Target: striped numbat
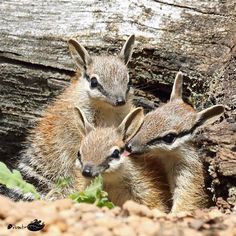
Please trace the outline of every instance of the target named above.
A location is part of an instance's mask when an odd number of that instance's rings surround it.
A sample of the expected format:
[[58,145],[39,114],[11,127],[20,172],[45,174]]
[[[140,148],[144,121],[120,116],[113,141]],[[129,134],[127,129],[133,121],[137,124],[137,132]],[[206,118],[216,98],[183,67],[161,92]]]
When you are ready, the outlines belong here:
[[[118,56],[103,55],[97,56],[90,56],[86,49],[73,38],[68,41],[70,52],[78,68],[77,72],[70,86],[60,95],[55,100],[52,104],[48,106],[38,123],[27,138],[24,149],[19,156],[19,163],[18,168],[28,182],[33,183],[37,186],[37,190],[41,193],[42,197],[50,191],[59,177],[72,177],[72,184],[65,192],[65,194],[83,187],[76,179],[76,172],[75,163],[81,140],[84,127],[75,112],[74,108],[79,107],[85,113],[88,120],[95,126],[118,126],[127,114],[133,109],[132,102],[132,92],[130,92],[130,86],[127,65],[131,57],[135,39],[135,35],[131,35],[127,40]],[[13,191],[5,190],[5,194],[16,200],[23,197],[18,191]],[[27,196],[24,198],[28,199],[31,197]],[[53,199],[59,196],[52,196]]]
[[128,140],[136,133],[143,121],[144,116],[142,108],[137,108],[128,114],[119,127],[98,127],[94,128],[87,120],[79,108],[78,112],[82,118],[86,132],[84,137],[81,142],[80,151],[78,155],[77,165],[86,181],[100,174],[103,176],[104,189],[108,194],[109,199],[116,205],[122,206],[125,201],[129,200],[133,200],[139,203],[144,204],[152,208],[157,208],[162,211],[167,212],[169,211],[171,197],[166,177],[161,164],[153,163],[148,160],[143,156],[137,159],[133,156],[127,157],[124,151],[125,141]]
[[180,211],[191,210],[198,208],[203,208],[209,206],[209,198],[205,191],[204,184],[204,177],[203,164],[197,151],[193,144],[195,134],[198,128],[210,124],[216,120],[222,115],[224,108],[222,105],[216,105],[199,112],[195,111],[191,106],[185,103],[182,99],[182,90],[183,76],[180,71],[176,76],[171,95],[170,101],[166,104],[147,114],[141,127],[134,137],[127,143],[126,148],[127,151],[133,154],[149,154],[162,161],[165,168],[172,196],[173,203],[171,212],[175,213]]

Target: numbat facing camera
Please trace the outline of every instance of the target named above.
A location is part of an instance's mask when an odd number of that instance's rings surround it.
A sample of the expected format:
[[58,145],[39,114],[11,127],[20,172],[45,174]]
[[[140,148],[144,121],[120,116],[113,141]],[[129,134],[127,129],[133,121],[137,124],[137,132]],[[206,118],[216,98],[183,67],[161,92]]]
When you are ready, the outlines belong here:
[[104,189],[108,194],[109,199],[116,205],[122,206],[125,201],[132,200],[146,205],[152,208],[157,207],[160,211],[168,212],[170,200],[171,199],[167,182],[161,164],[152,163],[144,157],[138,159],[125,156],[123,152],[124,150],[125,140],[129,140],[137,131],[142,123],[144,117],[142,108],[137,108],[129,113],[118,128],[112,127],[94,128],[87,120],[80,109],[77,110],[83,120],[85,129],[85,136],[82,140],[78,156],[77,165],[81,170],[81,172],[87,182],[92,178],[100,174],[102,175],[104,184]]
[[77,77],[80,77],[71,88],[69,92],[71,99],[73,102],[74,107],[80,107],[86,115],[87,119],[96,126],[107,125],[111,126],[112,125],[118,126],[120,123],[129,112],[132,106],[132,96],[130,92],[130,83],[127,65],[131,57],[135,40],[135,36],[131,35],[124,45],[119,55],[120,56],[90,56],[85,48],[72,38],[68,41],[70,52],[79,69]]
[[180,71],[176,76],[171,95],[170,102],[147,114],[141,127],[134,137],[129,142],[126,146],[127,151],[133,154],[150,154],[161,160],[165,167],[173,200],[172,212],[175,213],[180,211],[191,210],[207,207],[209,198],[204,189],[204,180],[203,165],[197,152],[192,142],[197,129],[203,126],[210,124],[218,119],[224,111],[224,107],[221,105],[216,105],[199,112],[197,112],[189,105],[183,102],[182,97],[182,90],[183,76]]
[[[43,198],[54,186],[59,177],[71,177],[73,181],[71,185],[65,191],[64,196],[78,189],[76,174],[75,163],[81,140],[82,134],[84,128],[81,121],[76,113],[74,108],[78,106],[85,113],[88,120],[96,126],[108,126],[113,125],[118,126],[132,108],[132,101],[129,89],[129,79],[128,70],[126,66],[131,57],[135,38],[132,34],[126,42],[118,56],[99,56],[91,57],[83,46],[73,39],[68,41],[70,52],[78,67],[78,71],[72,83],[45,111],[42,117],[27,139],[25,148],[18,158],[19,162],[18,169],[27,181],[34,184]],[[4,194],[8,195],[16,200],[23,198],[30,199],[32,196],[23,196],[16,191],[11,191],[5,190]]]

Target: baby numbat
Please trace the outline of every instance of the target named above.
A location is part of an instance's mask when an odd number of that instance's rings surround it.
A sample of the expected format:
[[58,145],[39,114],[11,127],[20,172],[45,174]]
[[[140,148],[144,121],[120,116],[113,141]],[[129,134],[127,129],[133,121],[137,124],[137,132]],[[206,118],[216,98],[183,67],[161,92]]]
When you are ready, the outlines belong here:
[[[33,183],[37,186],[37,190],[41,193],[43,197],[51,190],[59,177],[71,177],[73,181],[70,187],[65,191],[65,195],[77,189],[76,184],[72,184],[75,180],[76,170],[74,165],[80,145],[84,128],[73,107],[79,107],[85,114],[90,123],[96,126],[118,126],[127,114],[133,109],[132,102],[132,94],[130,91],[130,85],[127,65],[131,57],[134,44],[135,36],[131,35],[127,40],[118,56],[101,55],[99,56],[90,56],[86,49],[73,38],[68,41],[70,52],[78,68],[77,72],[73,81],[69,87],[59,96],[55,100],[45,111],[38,123],[27,138],[24,149],[18,157],[19,163],[18,168],[28,182]],[[10,191],[5,190],[5,193],[17,200],[23,197],[18,191]],[[26,198],[31,198],[27,194]]]
[[221,105],[216,105],[199,112],[195,111],[191,106],[185,103],[182,99],[182,90],[183,76],[180,71],[176,76],[173,87],[170,100],[168,103],[147,114],[142,125],[136,134],[126,145],[126,150],[133,155],[149,155],[161,161],[165,168],[172,196],[173,204],[171,212],[175,213],[180,211],[191,210],[207,207],[209,203],[207,195],[204,190],[204,174],[202,162],[193,144],[195,135],[198,128],[208,125],[215,121],[221,116],[224,111],[224,107]]
[[137,108],[129,113],[122,122],[119,127],[98,127],[94,128],[88,121],[82,111],[78,107],[77,111],[83,121],[85,129],[84,137],[83,137],[78,155],[77,165],[88,184],[90,179],[100,174],[102,175],[104,184],[104,189],[108,194],[109,199],[116,205],[122,206],[125,201],[132,200],[146,205],[152,208],[157,208],[162,211],[167,212],[169,211],[169,205],[171,197],[168,186],[165,174],[161,163],[151,162],[148,158],[147,161],[145,155],[136,159],[135,156],[126,157],[124,150],[125,141],[130,139],[137,131],[142,123],[144,117],[142,108]]

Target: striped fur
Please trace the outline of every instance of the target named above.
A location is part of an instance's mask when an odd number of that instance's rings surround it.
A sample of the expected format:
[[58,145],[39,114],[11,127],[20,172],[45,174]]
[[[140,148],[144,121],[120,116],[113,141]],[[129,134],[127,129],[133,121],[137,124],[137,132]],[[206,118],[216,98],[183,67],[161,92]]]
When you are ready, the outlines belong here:
[[221,116],[224,110],[224,107],[220,105],[213,106],[200,112],[195,111],[191,106],[185,103],[182,99],[182,79],[183,75],[180,71],[176,77],[171,95],[170,102],[147,114],[141,127],[134,137],[129,142],[127,146],[129,151],[133,154],[151,155],[157,158],[157,160],[162,162],[165,168],[172,195],[173,202],[172,211],[174,213],[181,211],[193,210],[199,208],[203,208],[209,206],[209,198],[205,191],[204,184],[204,174],[203,165],[199,155],[193,144],[195,134],[197,129],[203,126],[213,122]]
[[[134,135],[143,121],[143,116],[142,109],[136,108],[135,110],[130,112],[118,128],[112,127],[104,127],[90,128],[86,136],[82,140],[80,150],[80,158],[77,163],[83,173],[84,168],[89,167],[91,171],[91,176],[95,176],[99,174],[103,175],[104,189],[108,194],[109,198],[115,205],[122,206],[125,201],[132,200],[142,204],[144,204],[151,208],[157,208],[161,211],[168,212],[171,201],[171,197],[166,177],[163,166],[161,162],[157,163],[155,157],[152,162],[150,157],[144,156],[137,158],[134,156],[127,157],[122,152],[125,144],[124,140]],[[112,154],[115,150],[119,152],[118,157],[113,158]]]
[[[129,112],[132,108],[132,95],[129,90],[128,83],[129,81],[128,70],[126,65],[131,57],[134,40],[134,36],[131,36],[127,41],[118,57],[112,56],[102,56],[90,57],[87,51],[75,40],[70,40],[69,43],[71,53],[79,68],[71,84],[44,112],[41,119],[37,123],[34,129],[32,129],[25,143],[25,147],[20,154],[18,168],[27,181],[34,184],[41,195],[43,199],[53,187],[59,178],[71,177],[71,183],[67,188],[61,191],[61,195],[55,195],[51,198],[56,198],[66,196],[70,193],[77,190],[83,190],[87,183],[75,166],[77,155],[84,132],[82,121],[75,110],[75,107],[80,107],[83,111],[90,122],[96,126],[117,126]],[[91,79],[95,76],[105,92],[101,93],[98,88],[91,88]],[[16,192],[8,191],[5,193],[14,199],[19,199],[20,195]],[[121,106],[116,105],[117,97],[121,97],[125,100],[125,104]]]

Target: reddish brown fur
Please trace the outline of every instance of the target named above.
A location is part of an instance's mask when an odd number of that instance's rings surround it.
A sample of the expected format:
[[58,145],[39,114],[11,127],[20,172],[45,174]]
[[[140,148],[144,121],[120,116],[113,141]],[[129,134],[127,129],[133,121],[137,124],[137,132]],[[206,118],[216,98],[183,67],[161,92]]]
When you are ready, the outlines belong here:
[[[84,134],[84,130],[81,119],[75,110],[75,107],[80,107],[86,115],[87,119],[94,125],[99,126],[118,126],[123,119],[133,107],[132,106],[131,96],[127,91],[129,78],[128,77],[128,70],[126,66],[128,59],[124,62],[120,57],[108,56],[101,56],[91,57],[85,52],[87,58],[80,58],[79,55],[86,49],[79,48],[78,43],[74,43],[79,51],[77,53],[76,48],[71,48],[74,57],[79,68],[69,87],[59,96],[55,100],[44,112],[42,117],[27,139],[26,143],[27,147],[22,151],[19,169],[30,182],[32,178],[37,181],[39,190],[44,196],[54,185],[56,180],[60,177],[71,177],[72,181],[72,185],[68,188],[66,195],[70,192],[76,190],[83,190],[82,186],[86,184],[78,171],[75,167],[75,163],[79,149],[81,140]],[[107,93],[104,95],[95,89],[91,89],[89,80],[94,73],[100,77],[99,82]],[[132,46],[135,36],[131,36],[128,45],[123,51],[130,57],[132,52]],[[115,104],[117,97],[125,94],[126,104],[118,107]],[[90,63],[86,65],[80,64],[84,60]],[[90,77],[88,79],[85,74]]]
[[[204,189],[204,177],[203,166],[195,151],[194,146],[189,142],[180,147],[172,150],[172,151],[162,148],[150,150],[151,155],[159,158],[166,167],[170,185],[173,196],[174,204],[173,212],[176,212],[184,210],[192,210],[198,208],[203,208],[209,206],[209,198]],[[140,130],[132,140],[132,142],[141,147],[139,148],[145,150],[146,143],[155,138],[158,134],[162,134],[170,130],[179,132],[190,129],[194,124],[196,117],[196,113],[192,107],[180,100],[176,101],[170,102],[150,113],[145,118],[145,120]],[[182,185],[175,186],[172,178],[177,178],[180,173],[177,169],[188,172],[193,174],[193,176],[188,178],[181,183]],[[185,153],[190,156],[189,159],[183,160],[181,156]],[[179,188],[178,197],[174,192],[174,188]],[[176,171],[173,171],[172,168],[176,168]]]
[[[149,113],[145,118],[143,123],[137,134],[133,137],[129,143],[129,149],[134,153],[148,153],[153,156],[154,156],[164,164],[172,194],[173,201],[172,212],[177,212],[185,210],[192,210],[209,206],[209,198],[204,189],[204,176],[203,165],[196,149],[193,144],[195,129],[203,125],[208,123],[208,121],[212,122],[218,118],[223,112],[223,106],[219,105],[213,106],[200,112],[197,112],[190,106],[182,101],[182,73],[178,73],[176,77],[171,96],[170,102],[158,108],[154,111]],[[168,134],[174,134],[178,135],[175,140],[169,143],[163,138]]]
[[[131,199],[139,203],[144,204],[152,208],[157,208],[162,211],[167,212],[169,211],[170,201],[170,193],[162,163],[154,159],[152,161],[144,156],[136,159],[133,155],[133,157],[123,157],[124,160],[117,169],[113,169],[110,167],[107,172],[102,173],[104,184],[104,189],[108,194],[109,198],[115,205],[122,206],[124,202]],[[124,145],[121,134],[114,128],[110,127],[111,128],[97,128],[86,135],[81,144],[80,152],[82,165],[88,165],[99,166],[112,152],[115,148],[121,149]]]

